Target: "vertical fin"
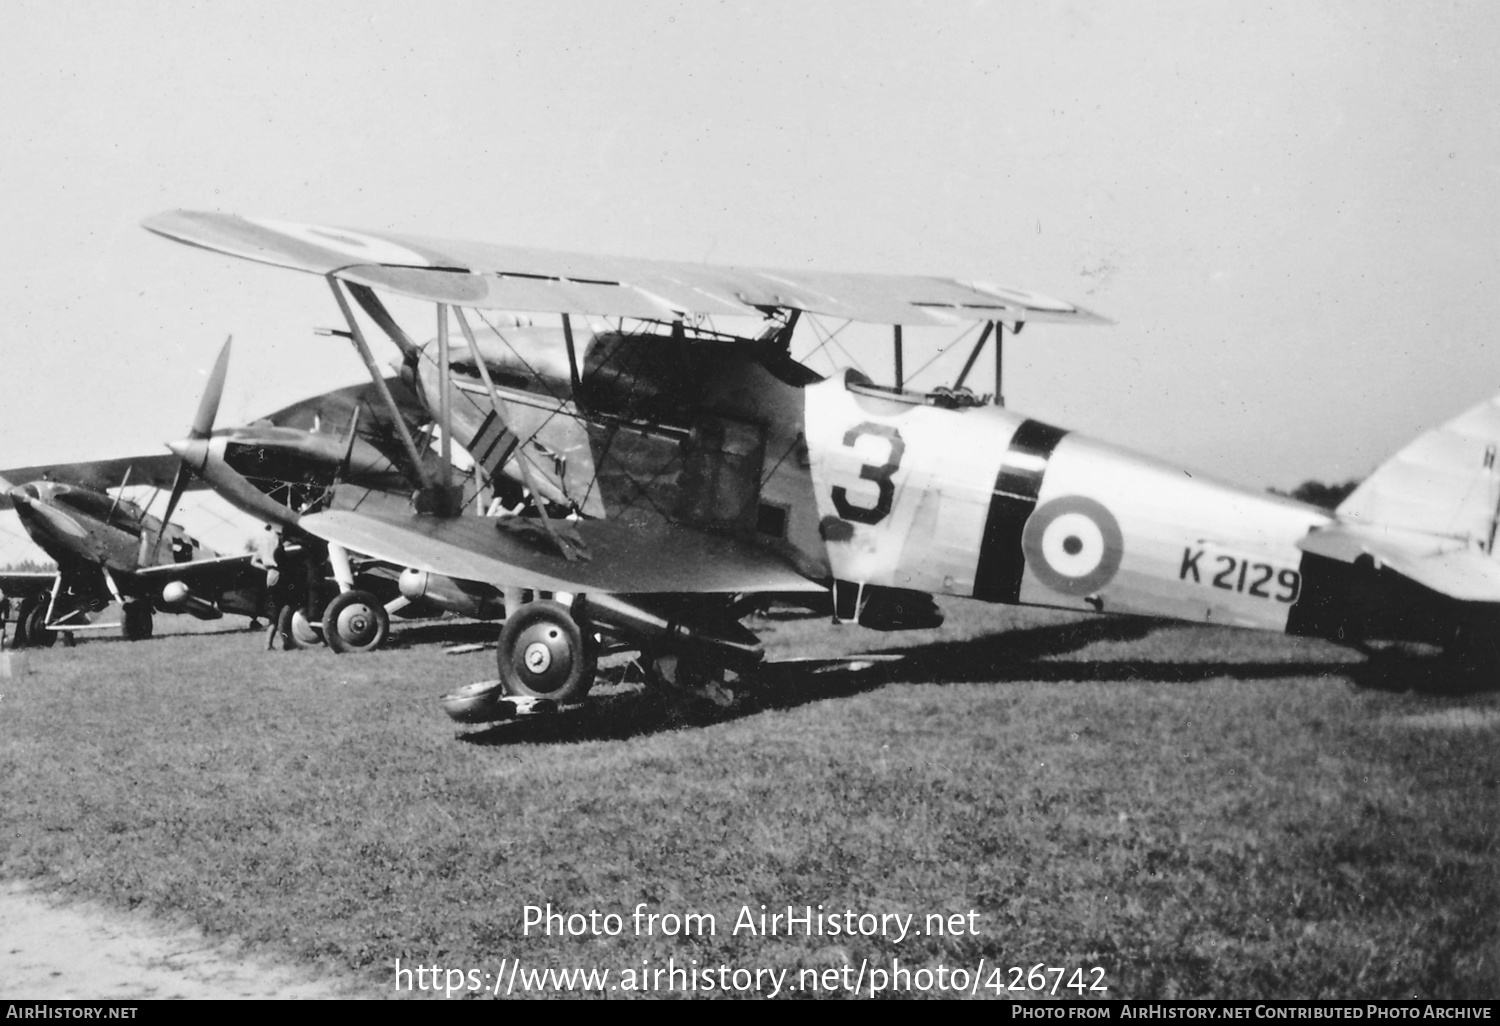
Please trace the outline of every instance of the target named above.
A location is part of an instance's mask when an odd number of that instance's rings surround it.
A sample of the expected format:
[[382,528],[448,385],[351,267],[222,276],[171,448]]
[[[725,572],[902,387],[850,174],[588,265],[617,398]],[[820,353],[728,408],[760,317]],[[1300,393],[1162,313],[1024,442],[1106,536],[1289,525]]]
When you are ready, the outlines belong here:
[[1500,395],[1473,407],[1408,444],[1374,472],[1336,509],[1340,519],[1350,523],[1406,530],[1465,540],[1489,552],[1493,545],[1500,508],[1500,472],[1495,455],[1500,448]]

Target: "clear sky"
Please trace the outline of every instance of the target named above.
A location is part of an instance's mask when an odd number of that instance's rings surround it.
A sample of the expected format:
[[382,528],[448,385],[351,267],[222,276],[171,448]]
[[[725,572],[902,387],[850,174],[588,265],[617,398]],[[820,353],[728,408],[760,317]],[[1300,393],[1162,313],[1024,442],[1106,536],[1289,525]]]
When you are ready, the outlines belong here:
[[[232,332],[237,346],[219,423],[237,423],[363,374],[347,343],[310,334],[337,314],[321,280],[173,245],[137,227],[152,212],[187,208],[636,256],[771,266],[954,275],[1020,285],[1085,304],[1117,322],[1083,330],[1034,325],[1008,346],[1006,398],[1026,413],[1256,487],[1362,476],[1412,436],[1500,390],[1500,352],[1490,341],[1500,309],[1500,6],[1483,1],[1250,3],[748,2],[75,3],[6,1],[0,49],[0,466],[156,451],[186,430],[219,343]],[[916,384],[952,378],[962,357],[954,351]],[[909,369],[951,335],[913,338]],[[865,363],[889,376],[884,335]]]

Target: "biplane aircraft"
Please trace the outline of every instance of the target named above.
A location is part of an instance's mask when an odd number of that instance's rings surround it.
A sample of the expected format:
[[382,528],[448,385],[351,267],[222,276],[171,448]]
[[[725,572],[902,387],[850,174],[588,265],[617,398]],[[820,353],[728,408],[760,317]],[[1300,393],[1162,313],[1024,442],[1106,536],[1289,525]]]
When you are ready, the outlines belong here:
[[[371,651],[386,640],[390,615],[421,616],[447,611],[483,619],[499,618],[504,608],[481,589],[410,573],[399,579],[395,570],[333,550],[333,565],[326,567],[315,538],[311,543],[299,526],[302,516],[320,510],[403,511],[409,508],[413,473],[389,419],[394,415],[409,435],[427,431],[433,423],[414,391],[414,374],[385,375],[379,385],[351,386],[310,397],[242,426],[216,429],[208,398],[220,396],[225,385],[231,342],[226,340],[210,375],[197,422],[187,437],[166,443],[192,475],[234,507],[278,530],[284,549],[317,563],[307,593],[297,602],[274,612],[277,630],[290,648],[327,643],[337,652]],[[419,444],[417,453],[425,474],[435,475],[440,454]],[[328,581],[345,581],[349,586],[328,594]],[[467,488],[462,502],[478,501],[477,489]],[[382,394],[392,399],[389,411],[379,400]]]
[[[755,667],[763,650],[741,617],[772,599],[829,607],[836,618],[891,631],[940,623],[935,594],[1102,613],[1146,615],[1343,639],[1432,641],[1493,662],[1500,609],[1500,566],[1493,557],[1499,495],[1500,402],[1485,403],[1416,441],[1379,470],[1334,513],[1216,481],[990,404],[961,386],[987,340],[1035,321],[1085,323],[1103,320],[1073,304],[982,282],[920,277],[761,270],[599,257],[191,212],[169,212],[146,220],[148,230],[200,248],[325,276],[352,342],[376,382],[381,378],[355,306],[395,344],[447,439],[457,439],[493,478],[523,485],[531,516],[464,517],[451,482],[422,470],[414,440],[402,435],[417,489],[414,513],[330,510],[301,518],[298,526],[331,545],[484,588],[554,594],[508,608],[498,645],[499,674],[510,694],[567,701],[588,691],[600,637],[636,646],[653,677],[677,685],[709,684]],[[792,332],[819,317],[892,325],[895,384],[881,386],[854,370],[824,378],[790,356]],[[955,386],[921,393],[902,386],[903,328],[985,326]],[[419,346],[390,313],[379,292],[434,304],[436,339]],[[751,332],[712,331],[709,318],[754,318]],[[558,327],[538,327],[497,311],[560,315]]]
[[[2,472],[25,484],[14,488],[0,476],[0,508],[14,508],[29,536],[59,565],[59,573],[0,573],[0,590],[18,606],[16,643],[43,646],[92,627],[89,618],[113,601],[122,602],[126,638],[150,636],[154,611],[183,612],[213,620],[228,612],[251,616],[279,612],[264,607],[265,573],[249,555],[218,557],[169,521],[185,490],[211,488],[241,511],[295,535],[299,512],[311,508],[376,508],[396,496],[404,509],[410,499],[405,474],[386,456],[392,437],[368,385],[340,389],[307,398],[240,427],[215,430],[214,424],[226,377],[231,342],[225,341],[186,438],[168,444],[173,453],[19,468]],[[344,651],[379,645],[362,591],[333,611],[336,644]],[[414,614],[436,611],[431,600],[420,606],[398,595],[396,576],[366,565],[358,575],[362,587],[381,595],[386,607]],[[299,609],[288,609],[284,632],[294,646],[321,643],[327,599],[316,595],[317,625],[307,622]],[[123,495],[127,486],[171,490],[166,510],[159,520]],[[396,378],[386,382],[411,427],[428,419],[416,397]]]
[[[123,610],[122,633],[129,640],[151,636],[154,611],[185,613],[200,619],[217,619],[227,612],[255,617],[262,601],[264,573],[252,567],[250,555],[219,556],[169,520],[187,483],[174,456],[147,456],[90,462],[18,468],[0,472],[0,509],[13,508],[29,536],[58,566],[56,573],[0,573],[0,592],[17,601],[15,642],[19,645],[51,646],[59,636],[93,628],[92,615],[117,602]],[[169,507],[160,519],[120,494],[128,484],[174,488]]]

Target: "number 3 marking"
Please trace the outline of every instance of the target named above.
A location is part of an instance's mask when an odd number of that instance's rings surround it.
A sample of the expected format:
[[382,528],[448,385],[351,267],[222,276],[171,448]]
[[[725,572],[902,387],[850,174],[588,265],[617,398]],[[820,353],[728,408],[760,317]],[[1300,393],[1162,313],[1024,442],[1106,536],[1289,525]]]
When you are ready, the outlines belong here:
[[843,439],[843,445],[853,448],[862,435],[871,435],[886,439],[889,446],[889,457],[882,465],[863,464],[859,475],[861,479],[875,482],[879,490],[874,507],[864,507],[850,503],[845,487],[836,486],[831,489],[832,501],[840,516],[846,520],[869,525],[877,524],[891,513],[894,495],[894,485],[891,478],[899,468],[904,452],[904,442],[895,427],[870,423],[864,423],[848,431]]

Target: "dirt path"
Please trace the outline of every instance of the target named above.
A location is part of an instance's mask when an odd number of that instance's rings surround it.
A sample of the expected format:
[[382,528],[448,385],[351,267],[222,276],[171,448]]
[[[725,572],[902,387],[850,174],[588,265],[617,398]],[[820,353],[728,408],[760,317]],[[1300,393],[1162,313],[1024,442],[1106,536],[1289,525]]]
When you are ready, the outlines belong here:
[[64,905],[19,883],[0,883],[0,994],[12,999],[307,999],[370,996],[368,987],[345,980],[316,980],[311,973],[243,957],[229,946],[212,944],[198,932],[170,929],[145,917],[85,904]]

